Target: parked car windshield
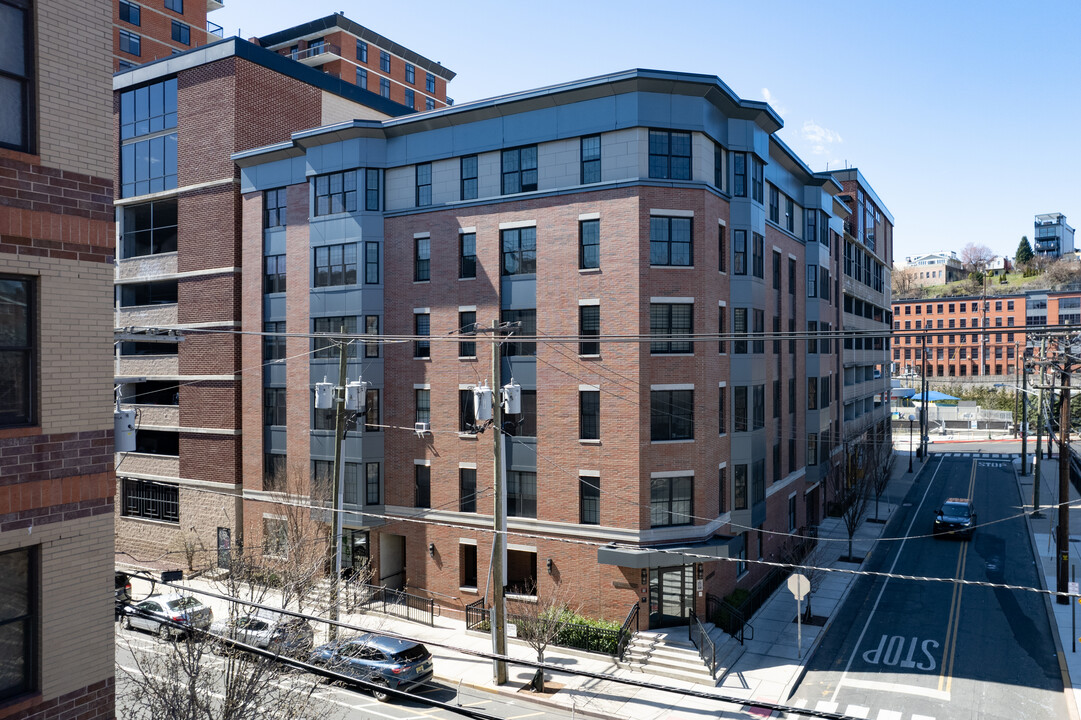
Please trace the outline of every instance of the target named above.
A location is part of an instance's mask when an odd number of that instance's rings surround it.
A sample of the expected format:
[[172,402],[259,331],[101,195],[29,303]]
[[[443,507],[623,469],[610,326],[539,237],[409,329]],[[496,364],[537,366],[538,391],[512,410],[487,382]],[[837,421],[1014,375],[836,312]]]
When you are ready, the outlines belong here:
[[171,610],[184,610],[200,606],[199,601],[192,597],[182,597],[168,602],[167,605]]
[[969,517],[970,513],[968,505],[963,503],[946,503],[943,508],[943,513],[945,516],[956,517]]

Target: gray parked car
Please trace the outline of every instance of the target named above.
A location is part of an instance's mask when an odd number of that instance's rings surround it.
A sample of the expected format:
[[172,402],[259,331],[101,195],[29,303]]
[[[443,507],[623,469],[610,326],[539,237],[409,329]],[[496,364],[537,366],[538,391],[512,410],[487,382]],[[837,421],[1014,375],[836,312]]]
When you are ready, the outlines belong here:
[[[407,691],[430,680],[433,675],[432,655],[423,645],[415,642],[373,634],[366,634],[317,647],[310,656],[309,662],[350,677],[398,690]],[[373,690],[373,696],[383,703],[389,699],[389,694],[380,690]]]
[[295,657],[305,657],[312,649],[314,642],[314,632],[310,623],[305,619],[264,610],[258,610],[253,613],[241,615],[232,619],[222,619],[212,624],[210,631],[215,637],[216,647],[221,647],[222,643],[234,641],[264,649],[283,655]]
[[[158,594],[134,605],[124,605],[123,627],[128,629],[136,628],[154,632],[164,638],[184,635],[192,629],[205,630],[210,627],[213,619],[212,610],[193,597],[176,594]],[[165,620],[180,624],[184,629],[179,628]]]

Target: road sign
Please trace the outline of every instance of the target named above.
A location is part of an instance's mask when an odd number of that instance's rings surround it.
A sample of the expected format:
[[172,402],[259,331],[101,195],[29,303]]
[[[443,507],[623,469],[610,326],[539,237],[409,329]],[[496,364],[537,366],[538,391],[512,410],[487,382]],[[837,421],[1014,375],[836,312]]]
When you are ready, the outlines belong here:
[[[1081,583],[1075,582],[1068,582],[1068,593],[1071,595],[1077,595],[1081,594]],[[1079,598],[1079,602],[1081,602],[1081,598]]]
[[807,577],[799,573],[794,573],[787,579],[787,586],[797,600],[802,600],[810,591],[810,584]]

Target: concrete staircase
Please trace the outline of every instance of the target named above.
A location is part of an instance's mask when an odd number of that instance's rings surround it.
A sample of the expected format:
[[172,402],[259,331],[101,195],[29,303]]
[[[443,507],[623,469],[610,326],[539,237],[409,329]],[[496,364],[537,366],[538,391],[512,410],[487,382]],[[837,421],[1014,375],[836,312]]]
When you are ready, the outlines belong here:
[[688,637],[686,627],[674,628],[668,631],[638,631],[632,637],[620,667],[665,677],[709,685],[716,685],[743,653],[743,647],[735,639],[709,624],[709,635],[715,644],[718,663],[716,677],[711,676],[697,649]]

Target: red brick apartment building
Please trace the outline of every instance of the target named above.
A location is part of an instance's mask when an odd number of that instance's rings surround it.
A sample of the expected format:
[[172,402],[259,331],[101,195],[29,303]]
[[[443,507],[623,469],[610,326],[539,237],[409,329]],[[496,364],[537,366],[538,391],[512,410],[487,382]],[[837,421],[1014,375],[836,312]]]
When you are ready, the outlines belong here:
[[208,20],[208,13],[225,6],[220,0],[111,0],[113,12],[112,21],[112,36],[113,42],[112,65],[113,71],[122,71],[141,64],[167,57],[220,40],[223,36],[222,27]]
[[924,363],[919,350],[925,345],[928,350],[926,358],[927,377],[978,378],[993,381],[1016,374],[1018,356],[1023,353],[1030,339],[1027,330],[1049,326],[1081,324],[1081,292],[1053,292],[1034,290],[1021,294],[985,297],[954,297],[894,301],[892,366],[894,374],[922,374]]
[[243,282],[261,283],[261,263],[241,271],[244,258],[240,242],[238,172],[229,154],[271,143],[288,141],[293,131],[360,118],[380,120],[411,112],[407,108],[236,37],[121,73],[113,77],[113,141],[119,148],[115,201],[118,232],[114,328],[128,331],[118,345],[115,372],[124,407],[137,410],[136,451],[117,455],[116,547],[120,561],[150,567],[179,565],[185,543],[197,541],[212,551],[240,540],[244,529],[241,384],[253,377],[258,388],[261,351],[248,355],[235,332],[241,325]]
[[[549,594],[558,583],[573,589],[587,614],[621,621],[635,605],[651,628],[684,622],[692,609],[705,614],[710,598],[753,586],[767,571],[749,560],[781,557],[823,517],[827,469],[840,464],[845,435],[842,410],[885,433],[884,380],[872,374],[887,363],[892,223],[862,177],[814,173],[775,136],[781,121],[767,105],[742,101],[714,76],[636,70],[438,110],[423,116],[347,123],[293,134],[289,141],[233,155],[241,169],[243,267],[264,267],[262,285],[246,273],[241,300],[244,331],[287,333],[282,347],[265,348],[262,383],[243,383],[244,513],[270,534],[279,532],[272,504],[277,467],[310,467],[313,475],[328,472],[334,437],[326,414],[312,409],[312,384],[337,374],[337,353],[309,333],[346,331],[363,342],[350,345],[347,379],[368,381],[366,409],[344,436],[344,548],[352,565],[369,564],[376,582],[428,595],[455,613],[486,596],[494,508],[491,429],[476,433],[472,389],[491,379],[492,336],[473,332],[496,321],[519,323],[519,338],[504,339],[499,359],[503,381],[513,378],[522,388],[522,413],[507,419],[508,587],[519,593]],[[847,354],[839,332],[843,322],[855,321],[856,311],[875,336]],[[841,281],[842,259],[859,250],[860,275]],[[258,339],[245,334],[243,356],[258,354]],[[851,221],[871,205],[871,228]]]
[[4,668],[0,682],[0,718],[112,718],[114,714],[113,563],[113,503],[112,291],[114,240],[112,185],[114,147],[109,127],[110,11],[106,4],[71,0],[0,0],[0,42],[8,51],[0,65],[0,103],[6,110],[0,125],[0,599],[0,623]]

